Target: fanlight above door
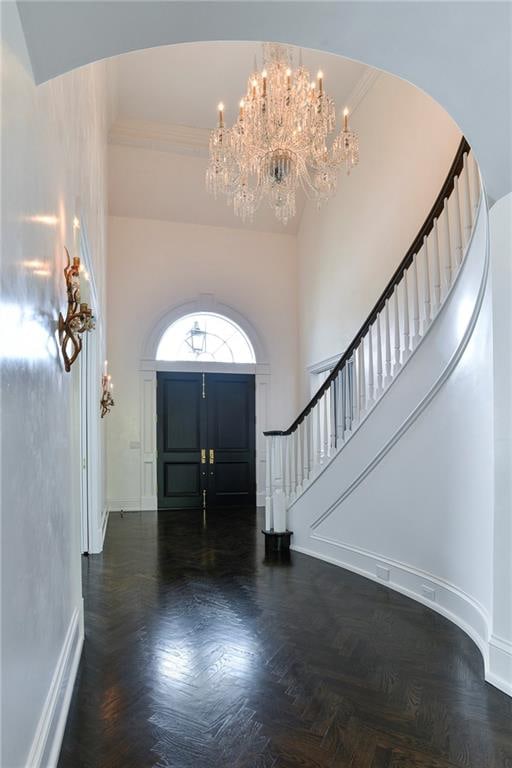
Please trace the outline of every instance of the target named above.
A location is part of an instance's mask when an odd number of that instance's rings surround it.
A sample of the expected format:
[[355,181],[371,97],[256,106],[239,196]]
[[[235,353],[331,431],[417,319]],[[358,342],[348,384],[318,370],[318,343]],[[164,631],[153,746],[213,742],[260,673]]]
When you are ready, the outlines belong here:
[[237,324],[225,317],[214,313],[203,312],[186,315],[170,325],[161,337],[156,356],[157,360],[176,361],[211,362],[249,364],[256,362],[253,348],[246,334]]

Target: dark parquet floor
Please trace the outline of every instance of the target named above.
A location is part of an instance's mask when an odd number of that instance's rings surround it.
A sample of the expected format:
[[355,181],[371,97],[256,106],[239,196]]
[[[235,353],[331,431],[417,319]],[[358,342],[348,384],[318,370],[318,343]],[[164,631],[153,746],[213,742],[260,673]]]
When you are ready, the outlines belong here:
[[263,537],[253,510],[212,514],[174,512],[111,514],[104,554],[84,558],[85,644],[58,767],[64,768],[512,768],[512,700],[483,681],[483,662],[471,640],[460,630],[434,612],[378,584],[331,565],[293,552],[289,564],[264,563]]

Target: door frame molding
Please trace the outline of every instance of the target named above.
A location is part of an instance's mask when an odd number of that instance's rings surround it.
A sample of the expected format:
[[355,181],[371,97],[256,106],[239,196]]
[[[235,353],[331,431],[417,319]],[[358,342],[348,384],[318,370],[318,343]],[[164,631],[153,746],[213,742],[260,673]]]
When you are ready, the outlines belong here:
[[[235,373],[249,373],[255,375],[256,443],[256,504],[263,507],[265,496],[266,459],[264,431],[269,429],[269,408],[271,401],[271,369],[265,347],[259,334],[250,321],[237,310],[216,300],[214,294],[200,294],[197,298],[173,307],[161,317],[150,331],[143,346],[139,370],[139,385],[141,438],[140,453],[140,510],[156,510],[158,506],[157,489],[157,470],[156,451],[157,445],[156,422],[157,414],[156,391],[156,372]],[[253,346],[257,363],[252,364],[218,363],[205,363],[155,360],[159,342],[167,327],[183,316],[195,312],[213,312],[226,317],[243,329]]]

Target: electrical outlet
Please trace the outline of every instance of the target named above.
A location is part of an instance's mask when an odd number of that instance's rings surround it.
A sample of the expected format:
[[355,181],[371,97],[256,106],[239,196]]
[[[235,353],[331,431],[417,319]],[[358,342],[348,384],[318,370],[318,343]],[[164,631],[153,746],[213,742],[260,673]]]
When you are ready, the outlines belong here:
[[436,599],[436,594],[435,589],[423,583],[421,587],[422,591],[422,595],[428,599],[429,600],[434,602]]
[[130,441],[129,445],[130,449],[139,449],[140,447],[140,441]]

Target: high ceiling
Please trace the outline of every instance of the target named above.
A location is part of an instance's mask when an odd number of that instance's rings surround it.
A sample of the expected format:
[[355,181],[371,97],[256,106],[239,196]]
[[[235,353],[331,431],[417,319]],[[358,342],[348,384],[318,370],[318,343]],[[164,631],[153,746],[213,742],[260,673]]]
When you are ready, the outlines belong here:
[[[245,92],[247,79],[253,68],[255,59],[262,68],[262,44],[247,42],[208,42],[167,46],[135,52],[116,57],[109,62],[109,75],[111,79],[112,111],[114,116],[120,119],[169,123],[207,129],[215,127],[218,102],[223,101],[226,106],[226,117],[228,123],[236,118],[240,99]],[[321,52],[305,50],[302,54],[304,64],[315,78],[318,69],[323,69],[326,89],[342,109],[357,83],[369,68],[359,63]],[[298,65],[300,49],[292,48],[294,64]]]
[[[258,43],[207,42],[167,46],[130,53],[108,60],[110,130],[109,207],[111,215],[158,219],[286,233],[296,233],[305,202],[302,191],[297,198],[297,216],[285,227],[277,221],[269,207],[263,205],[251,224],[240,222],[224,199],[215,201],[205,190],[208,136],[217,119],[217,104],[222,100],[226,106],[226,118],[228,125],[234,120],[256,57],[258,67],[262,67],[262,46]],[[326,91],[333,96],[340,111],[347,105],[356,107],[375,71],[361,64],[329,54],[306,50],[302,54],[303,63],[315,78],[318,68],[323,70]],[[299,63],[300,51],[294,47],[292,53],[294,67]]]

